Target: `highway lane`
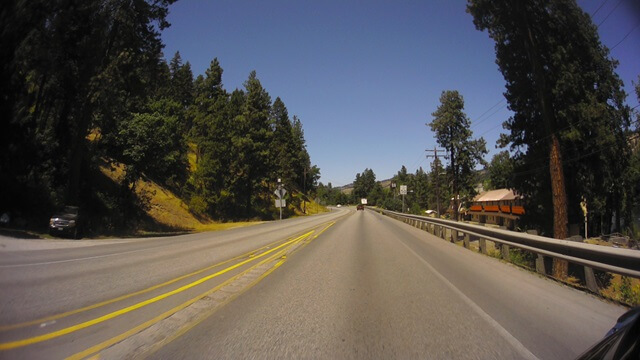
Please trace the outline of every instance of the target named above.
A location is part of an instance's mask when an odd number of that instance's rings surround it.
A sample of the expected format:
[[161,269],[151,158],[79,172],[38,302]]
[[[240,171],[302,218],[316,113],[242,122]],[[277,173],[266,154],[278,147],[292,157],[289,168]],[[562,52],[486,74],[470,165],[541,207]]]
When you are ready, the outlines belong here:
[[[272,255],[268,253],[297,239],[294,244],[305,239],[303,233],[318,233],[322,227],[349,214],[349,209],[320,215],[267,223],[224,231],[151,239],[94,240],[70,241],[62,248],[40,249],[36,240],[32,240],[35,250],[13,251],[0,251],[0,358],[63,358],[125,331],[149,319],[190,299],[204,291],[220,285]],[[49,334],[66,331],[70,332],[45,341],[36,340]],[[13,346],[24,339],[32,340],[33,344]],[[92,323],[81,330],[79,324]],[[120,314],[125,308],[135,308]]]
[[369,211],[360,211],[337,223],[316,240],[290,258],[266,278],[189,330],[150,355],[155,359],[223,358],[359,358],[510,359],[522,358],[563,359],[574,358],[603,336],[625,309],[492,258],[475,253],[402,223]]

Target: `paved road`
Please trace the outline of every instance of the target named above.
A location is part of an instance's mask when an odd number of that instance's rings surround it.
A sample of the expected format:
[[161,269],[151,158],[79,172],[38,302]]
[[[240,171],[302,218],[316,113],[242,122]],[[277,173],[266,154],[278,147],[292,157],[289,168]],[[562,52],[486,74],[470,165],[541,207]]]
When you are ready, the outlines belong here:
[[[66,335],[9,350],[0,350],[0,357],[63,358],[108,341],[107,345],[81,354],[89,356],[99,351],[101,358],[148,357],[163,359],[224,358],[391,358],[513,359],[518,358],[563,359],[573,358],[602,336],[625,309],[504,263],[438,239],[425,232],[370,211],[342,210],[322,216],[291,220],[216,233],[192,235],[174,238],[116,241],[106,245],[60,249],[0,253],[0,324],[5,325],[43,318],[135,292],[237,256],[232,262],[149,292],[55,320],[50,331],[46,321],[27,327],[0,331],[1,342],[5,344],[76,326],[139,304],[190,285],[193,280],[215,275],[222,268],[239,267],[166,299]],[[146,328],[145,322],[215,286],[219,289]],[[139,324],[143,331],[118,337]],[[269,244],[269,249],[253,250]]]
[[[348,214],[346,210],[309,217],[298,218],[222,231],[161,238],[66,241],[54,240],[3,240],[7,245],[0,252],[0,358],[63,358],[120,333],[217,285],[234,276],[251,264],[232,269],[203,283],[109,320],[78,330],[75,326],[118,311],[162,295],[249,258],[261,247],[277,245],[289,239]],[[66,329],[75,330],[63,336],[3,351],[4,344],[37,337]],[[19,247],[14,241],[23,241]],[[160,284],[167,285],[156,288]]]
[[511,359],[533,357],[544,359],[569,359],[578,355],[607,331],[624,309],[514,267],[435,238],[422,231],[369,211],[357,213],[332,227],[325,234],[244,295],[156,353],[155,358],[187,359],[192,358],[356,358]]

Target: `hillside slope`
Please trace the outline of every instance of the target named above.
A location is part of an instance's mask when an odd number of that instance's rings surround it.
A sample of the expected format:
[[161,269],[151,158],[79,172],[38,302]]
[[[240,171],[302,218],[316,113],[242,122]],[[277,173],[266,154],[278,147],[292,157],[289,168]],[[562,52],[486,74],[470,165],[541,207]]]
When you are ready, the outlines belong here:
[[[159,228],[168,228],[180,231],[199,231],[218,230],[260,223],[261,222],[244,222],[222,223],[216,222],[208,218],[198,218],[191,213],[186,203],[170,190],[149,179],[140,179],[136,184],[136,195],[140,203],[145,203],[145,213],[157,224]],[[119,163],[111,163],[111,165],[106,163],[100,166],[100,171],[115,183],[118,184],[122,181],[124,174],[124,165]],[[153,230],[155,229],[147,227],[140,230]]]

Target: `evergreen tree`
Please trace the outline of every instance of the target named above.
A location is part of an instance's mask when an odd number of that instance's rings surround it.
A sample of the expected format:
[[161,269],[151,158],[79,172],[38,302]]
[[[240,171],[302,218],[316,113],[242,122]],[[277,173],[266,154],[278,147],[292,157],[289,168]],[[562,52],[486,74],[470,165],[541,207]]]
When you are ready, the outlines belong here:
[[[608,57],[610,51],[600,43],[597,31],[589,15],[582,11],[573,0],[536,0],[525,2],[470,0],[467,10],[474,16],[474,23],[479,30],[487,30],[494,40],[498,65],[507,83],[505,96],[514,115],[503,126],[509,132],[500,139],[503,146],[509,145],[516,154],[516,188],[529,196],[530,209],[553,210],[553,233],[556,238],[567,238],[570,216],[579,221],[581,214],[579,204],[581,198],[585,197],[590,208],[610,219],[617,213],[616,219],[620,219],[625,182],[621,177],[628,164],[629,148],[626,143],[625,133],[629,119],[629,109],[623,104],[625,96],[621,81],[614,71],[617,63]],[[559,277],[566,277],[568,263],[560,261],[554,264],[554,274]]]
[[238,157],[233,160],[237,162],[238,171],[238,183],[242,189],[242,193],[236,195],[243,199],[245,212],[248,216],[253,209],[252,203],[259,210],[264,210],[270,204],[270,186],[277,180],[271,178],[273,165],[271,161],[270,150],[273,134],[270,112],[271,108],[271,98],[258,79],[255,71],[252,71],[244,84],[245,88],[245,100],[242,114],[235,123],[236,129],[233,139],[233,145],[238,149]]
[[428,200],[429,196],[429,178],[426,172],[420,167],[416,172],[413,177],[412,185],[411,187],[414,191],[412,198],[417,205],[419,209],[429,209],[429,204]]
[[[619,220],[625,183],[621,176],[628,165],[629,151],[624,133],[627,127],[629,110],[623,103],[625,96],[620,78],[614,73],[617,62],[609,58],[609,50],[600,43],[597,30],[590,18],[573,0],[538,0],[523,2],[471,0],[468,7],[478,30],[488,30],[495,43],[497,63],[507,83],[505,96],[514,115],[503,126],[510,132],[502,137],[502,145],[510,145],[516,153],[516,162],[521,165],[516,171],[515,184],[517,188],[530,196],[530,209],[553,209],[553,233],[556,238],[567,238],[570,214],[577,220],[581,216],[579,204],[581,198],[585,196],[590,207],[610,219],[614,213]],[[555,261],[553,273],[557,277],[564,278],[567,273],[567,261]],[[548,172],[543,171],[545,161],[548,165]]]
[[488,167],[489,183],[487,188],[488,190],[505,188],[513,188],[512,182],[513,182],[512,178],[514,171],[514,164],[508,151],[501,151],[493,157]]
[[461,95],[456,91],[443,91],[440,100],[440,104],[437,109],[432,115],[434,119],[428,125],[435,134],[438,144],[446,149],[449,159],[449,165],[447,170],[452,180],[451,191],[454,197],[453,218],[458,220],[458,205],[463,198],[471,199],[475,194],[475,187],[476,179],[474,170],[477,163],[484,163],[483,156],[487,153],[485,139],[472,140],[472,132],[470,128],[470,122],[464,111],[464,101]]
[[[85,176],[103,150],[115,147],[120,122],[131,118],[130,113],[143,112],[148,102],[148,96],[162,71],[160,31],[168,26],[166,20],[167,8],[173,1],[138,1],[128,4],[95,0],[82,1],[71,6],[65,1],[36,1],[25,2],[10,1],[1,13],[0,30],[2,37],[2,66],[0,78],[0,108],[8,123],[0,136],[1,149],[0,190],[9,207],[22,207],[44,209],[63,203],[78,203],[84,201],[80,194],[92,194],[89,177]],[[89,143],[87,137],[90,131],[101,135]]]
[[355,180],[353,184],[353,193],[352,191],[353,202],[360,204],[360,199],[367,198],[373,192],[377,185],[379,186],[376,181],[376,176],[372,169],[366,168],[361,174],[357,172]]
[[191,66],[189,62],[182,64],[182,60],[179,52],[176,52],[169,65],[171,76],[171,97],[176,101],[184,106],[185,108],[192,104],[194,100],[194,93],[193,74],[191,70]]
[[230,162],[229,153],[231,149],[231,128],[226,111],[228,95],[222,86],[222,75],[223,71],[217,59],[213,59],[205,73],[205,77],[198,78],[196,91],[195,102],[189,109],[189,116],[193,119],[193,123],[190,137],[195,144],[196,150],[196,168],[189,181],[190,204],[192,204],[195,212],[204,214],[219,215],[219,204],[224,196],[223,192],[227,186],[228,173]]
[[273,142],[271,146],[271,154],[275,157],[271,160],[274,165],[274,173],[272,178],[281,178],[283,183],[289,185],[294,185],[297,179],[295,172],[296,168],[294,161],[295,152],[296,152],[292,126],[286,106],[278,96],[272,105],[272,113],[274,128]]
[[[518,172],[522,174],[515,179],[519,188],[530,190],[538,184],[545,184],[552,189],[541,206],[553,202],[554,216],[554,235],[559,238],[566,238],[569,215],[581,217],[578,204],[582,196],[586,196],[589,203],[609,203],[607,212],[619,212],[613,203],[619,203],[623,191],[619,176],[626,166],[628,150],[624,133],[628,125],[628,108],[623,105],[625,95],[621,87],[622,83],[614,71],[617,62],[608,58],[609,51],[600,43],[596,28],[588,15],[581,10],[574,1],[565,0],[559,1],[538,0],[526,3],[492,2],[483,1],[470,1],[469,9],[479,30],[487,30],[496,43],[497,62],[507,82],[506,96],[514,116],[504,124],[509,132],[502,140],[503,145],[511,145],[522,165]],[[547,174],[541,167],[547,159],[549,167]],[[617,157],[620,161],[613,162],[606,160]]]

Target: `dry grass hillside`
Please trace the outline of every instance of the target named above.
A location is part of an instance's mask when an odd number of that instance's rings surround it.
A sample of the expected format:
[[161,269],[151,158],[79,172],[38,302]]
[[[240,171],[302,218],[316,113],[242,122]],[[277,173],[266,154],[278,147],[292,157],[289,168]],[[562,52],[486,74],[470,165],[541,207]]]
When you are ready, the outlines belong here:
[[[147,206],[146,212],[155,222],[166,227],[178,230],[197,231],[204,231],[228,229],[234,227],[245,226],[259,223],[261,222],[243,222],[221,223],[205,218],[204,219],[196,217],[190,212],[188,206],[177,196],[171,191],[148,179],[140,179],[136,184],[136,194]],[[119,163],[114,163],[109,166],[105,164],[99,167],[102,173],[116,183],[120,183],[124,175],[124,165]]]

